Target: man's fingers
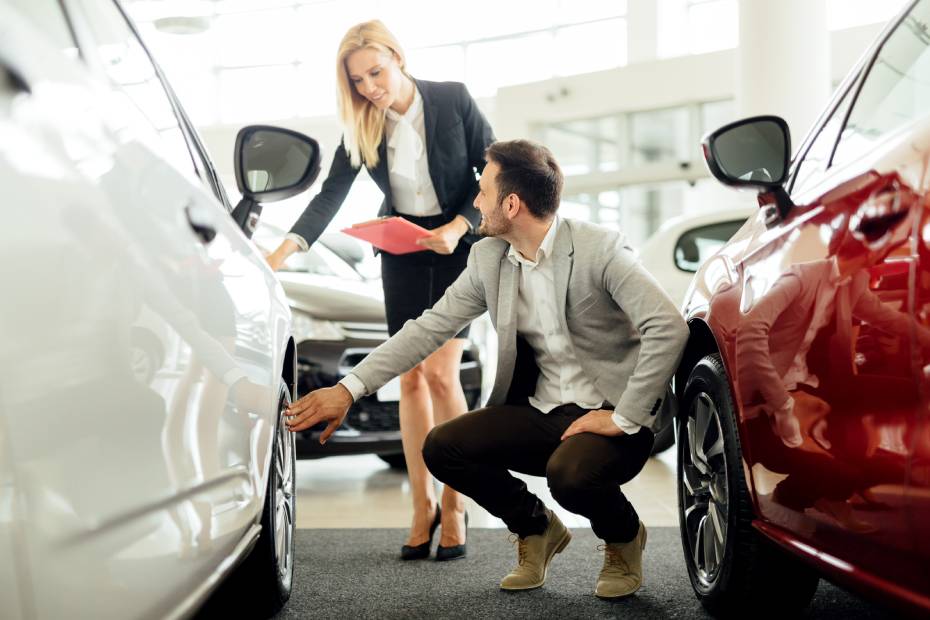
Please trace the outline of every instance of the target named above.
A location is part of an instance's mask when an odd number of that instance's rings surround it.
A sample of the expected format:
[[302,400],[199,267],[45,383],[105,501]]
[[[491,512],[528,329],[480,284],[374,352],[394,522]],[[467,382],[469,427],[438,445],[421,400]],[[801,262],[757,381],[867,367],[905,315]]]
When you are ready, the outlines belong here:
[[340,421],[337,417],[336,419],[331,420],[327,426],[321,434],[319,439],[321,445],[326,443],[329,438],[337,429],[340,425]]
[[314,409],[301,414],[295,418],[291,418],[290,430],[298,431],[313,427],[320,422],[324,420],[324,416],[320,410]]
[[286,414],[290,416],[294,416],[301,413],[310,406],[311,402],[312,393],[299,399],[288,407]]
[[307,402],[301,403],[299,407],[292,406],[286,413],[289,428],[294,431],[303,430],[315,424],[317,420],[317,410],[313,402],[308,400]]
[[561,440],[567,439],[567,438],[584,431],[577,421],[571,424],[562,435]]

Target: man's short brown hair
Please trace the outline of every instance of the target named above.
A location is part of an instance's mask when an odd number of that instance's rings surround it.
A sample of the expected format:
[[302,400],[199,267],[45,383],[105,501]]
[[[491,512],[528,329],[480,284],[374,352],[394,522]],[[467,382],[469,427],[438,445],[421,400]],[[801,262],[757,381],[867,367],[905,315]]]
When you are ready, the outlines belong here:
[[543,145],[528,140],[497,141],[488,147],[485,154],[487,160],[496,163],[500,169],[496,177],[499,206],[509,194],[516,194],[527,206],[532,215],[541,220],[549,219],[558,210],[563,184],[563,174],[551,151]]

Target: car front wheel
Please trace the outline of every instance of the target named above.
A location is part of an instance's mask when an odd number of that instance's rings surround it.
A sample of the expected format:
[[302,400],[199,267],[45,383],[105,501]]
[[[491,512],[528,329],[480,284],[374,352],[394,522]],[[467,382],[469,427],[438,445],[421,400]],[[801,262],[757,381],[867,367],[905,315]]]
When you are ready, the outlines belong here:
[[268,618],[278,612],[290,597],[294,572],[295,548],[295,479],[296,453],[294,435],[288,430],[284,420],[284,412],[291,401],[288,387],[282,382],[279,391],[277,420],[261,521],[261,530],[259,537],[250,553],[223,584],[213,599],[209,601],[198,617],[211,617],[232,614],[238,617]]
[[816,590],[819,578],[816,572],[776,547],[752,527],[753,507],[743,471],[742,455],[736,413],[725,369],[718,353],[704,357],[693,369],[686,385],[678,419],[678,498],[680,529],[686,565],[694,592],[707,610],[717,615],[728,616],[761,611],[796,612],[807,605]]

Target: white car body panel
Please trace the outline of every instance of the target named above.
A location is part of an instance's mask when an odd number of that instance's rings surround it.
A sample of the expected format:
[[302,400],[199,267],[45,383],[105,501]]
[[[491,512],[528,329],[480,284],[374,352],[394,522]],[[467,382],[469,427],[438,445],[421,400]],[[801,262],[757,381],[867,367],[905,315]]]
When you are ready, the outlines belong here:
[[682,306],[695,272],[685,271],[675,265],[675,248],[678,241],[685,233],[702,227],[720,223],[747,219],[759,210],[751,207],[746,208],[727,209],[711,212],[676,217],[667,221],[651,236],[643,244],[639,253],[640,259],[645,268],[655,277],[678,307]]
[[[3,236],[0,281],[2,285],[0,371],[0,618],[106,618],[161,617],[188,613],[251,544],[262,511],[284,357],[290,333],[290,313],[279,283],[215,197],[194,177],[165,162],[155,130],[126,110],[127,98],[77,62],[67,60],[11,9],[0,3],[0,64],[16,72],[32,90],[28,94],[0,86],[0,179],[14,223]],[[132,372],[133,337],[141,328],[162,346],[163,361],[147,384]],[[186,207],[216,228],[217,236],[208,246],[200,242],[186,220]],[[240,389],[243,377],[251,384],[247,402]]]

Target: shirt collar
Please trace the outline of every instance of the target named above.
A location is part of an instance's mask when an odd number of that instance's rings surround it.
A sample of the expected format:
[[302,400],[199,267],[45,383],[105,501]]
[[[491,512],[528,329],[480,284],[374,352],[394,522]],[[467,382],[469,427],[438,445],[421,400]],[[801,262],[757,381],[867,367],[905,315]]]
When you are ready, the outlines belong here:
[[512,263],[516,265],[520,264],[532,268],[537,266],[542,260],[551,255],[558,229],[561,223],[561,218],[557,215],[553,220],[547,232],[538,249],[535,261],[531,261],[525,258],[511,245],[508,252],[508,256]]
[[414,97],[412,102],[406,112],[402,115],[389,107],[386,111],[386,117],[395,123],[400,121],[401,119],[405,119],[409,122],[412,123],[422,108],[422,98],[418,90],[415,85],[414,90]]

